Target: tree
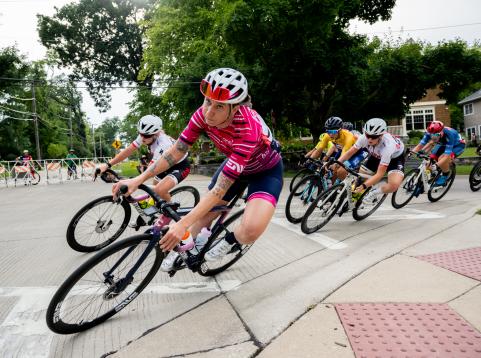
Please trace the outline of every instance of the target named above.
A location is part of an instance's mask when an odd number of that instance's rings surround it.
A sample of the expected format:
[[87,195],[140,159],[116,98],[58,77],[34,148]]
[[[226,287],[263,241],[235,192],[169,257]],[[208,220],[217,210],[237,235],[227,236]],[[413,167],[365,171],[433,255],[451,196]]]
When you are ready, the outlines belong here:
[[138,80],[143,51],[142,39],[144,28],[138,24],[146,9],[150,6],[151,0],[101,0],[82,0],[78,3],[67,4],[60,9],[56,8],[57,13],[53,17],[38,15],[38,29],[40,38],[43,45],[55,53],[59,65],[70,68],[72,72],[71,77],[76,80],[85,80],[90,94],[101,109],[105,110],[109,109],[110,91],[109,87],[116,84],[121,85],[124,80],[142,85],[150,85],[151,78],[144,76],[143,80]]

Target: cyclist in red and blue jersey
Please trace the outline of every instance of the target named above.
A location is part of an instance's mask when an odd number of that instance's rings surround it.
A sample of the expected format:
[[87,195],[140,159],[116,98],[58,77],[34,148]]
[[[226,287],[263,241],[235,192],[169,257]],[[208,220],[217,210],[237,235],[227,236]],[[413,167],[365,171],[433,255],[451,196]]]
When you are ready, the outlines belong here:
[[465,148],[465,141],[457,131],[449,127],[445,127],[443,123],[439,121],[434,121],[429,124],[423,137],[418,145],[412,150],[415,152],[423,151],[425,152],[434,146],[431,152],[430,157],[435,160],[442,171],[443,175],[438,177],[435,184],[439,186],[445,185],[450,172],[450,166],[453,160],[464,152]]
[[[218,213],[209,212],[214,206],[226,203],[237,194],[241,178],[248,180],[247,203],[241,224],[221,242],[206,253],[205,257],[206,261],[215,261],[242,244],[250,244],[257,240],[267,227],[273,215],[283,184],[283,166],[278,144],[269,136],[270,132],[262,119],[249,105],[247,81],[243,74],[236,70],[228,68],[219,68],[208,73],[201,83],[200,90],[204,97],[203,105],[192,115],[188,124],[172,148],[167,151],[142,174],[135,178],[117,183],[113,188],[114,195],[123,183],[128,185],[130,194],[142,183],[149,178],[168,169],[189,150],[203,132],[213,141],[217,149],[227,156],[213,177],[207,194],[203,196],[195,208],[178,222],[171,224],[168,232],[160,241],[161,248],[165,251],[173,250],[184,236],[188,229],[195,238],[203,226],[207,228]],[[163,260],[174,263],[176,253],[172,252]],[[164,272],[169,269],[163,266]]]

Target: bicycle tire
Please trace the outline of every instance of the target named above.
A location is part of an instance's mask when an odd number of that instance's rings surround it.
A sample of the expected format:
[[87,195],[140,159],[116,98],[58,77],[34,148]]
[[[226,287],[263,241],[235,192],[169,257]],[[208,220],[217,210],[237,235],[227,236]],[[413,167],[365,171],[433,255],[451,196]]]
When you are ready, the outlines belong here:
[[474,192],[475,192],[481,189],[481,180],[475,178],[477,177],[481,178],[481,161],[478,162],[478,163],[474,165],[470,173],[469,178],[470,189]]
[[[105,238],[100,242],[96,242],[93,244],[82,243],[82,240],[76,235],[76,231],[79,221],[91,211],[91,210],[104,203],[109,203],[115,204],[112,196],[103,196],[88,203],[77,212],[69,223],[66,236],[68,245],[75,251],[84,252],[91,252],[99,250],[116,240],[125,230],[129,223],[131,215],[131,209],[130,205],[126,200],[122,200],[120,204],[124,212],[124,216],[117,231],[116,231],[109,237]],[[101,224],[101,218],[97,218],[97,222],[94,226],[92,234],[90,236],[90,240],[92,237],[93,232],[102,233],[98,232],[104,229],[98,226]],[[111,223],[107,225],[110,227]]]
[[429,201],[434,202],[438,201],[445,196],[451,187],[454,181],[456,174],[456,167],[454,163],[453,163],[451,167],[451,171],[447,180],[445,187],[445,189],[439,197],[437,197],[433,196],[433,191],[436,187],[434,185],[437,179],[442,173],[441,171],[436,175],[431,184],[427,193]]
[[[101,250],[74,271],[57,290],[50,302],[46,314],[46,324],[54,332],[60,334],[71,334],[81,332],[91,328],[105,321],[120,311],[133,301],[155,276],[160,266],[164,256],[158,245],[154,245],[153,250],[155,256],[149,269],[144,278],[140,279],[136,288],[131,291],[122,290],[119,295],[123,293],[127,296],[121,300],[115,300],[116,297],[104,297],[110,292],[105,281],[99,283],[102,288],[97,290],[84,286],[80,286],[78,294],[67,297],[81,280],[103,263],[109,267],[113,263],[107,264],[108,258],[124,249],[134,248],[130,255],[135,254],[135,248],[143,243],[147,245],[152,237],[146,234],[141,234],[117,242]],[[92,292],[102,298],[102,305],[98,310],[92,309],[93,301],[86,302],[87,306],[83,311],[80,306],[79,298],[93,296]],[[70,304],[73,310],[78,310],[75,319],[80,321],[75,323],[67,322],[68,314],[65,310]],[[92,277],[98,280],[100,276],[104,277],[102,273],[108,271],[99,267],[100,273],[95,273]],[[134,281],[142,274],[139,270],[146,262],[145,260],[134,274]],[[125,260],[115,269],[130,271],[124,264]],[[97,315],[92,318],[78,316],[92,313]],[[88,284],[92,286],[92,279],[84,279]],[[112,307],[108,305],[104,306],[105,302],[112,302]],[[138,250],[140,254],[145,251]],[[103,307],[105,312],[100,312]],[[120,280],[114,280],[117,284]],[[103,288],[107,288],[104,293]]]
[[[323,190],[322,184],[320,178],[317,174],[311,174],[300,180],[290,193],[286,202],[285,213],[287,220],[292,223],[300,223],[305,214],[306,211],[310,204]],[[293,206],[297,204],[300,205],[299,213],[295,212]]]
[[[200,199],[200,194],[198,190],[194,187],[192,186],[181,186],[175,188],[168,193],[172,196],[172,201],[176,201],[180,203],[182,208],[190,207],[194,207],[199,203]],[[176,195],[179,197],[180,194],[188,194],[186,193],[193,195],[191,199],[189,194],[189,198],[188,199],[184,199],[184,198],[176,200]],[[193,199],[193,202],[190,200]]]
[[313,173],[312,172],[311,170],[307,168],[302,168],[304,169],[299,170],[293,177],[289,185],[289,191],[291,192],[293,189],[299,182],[301,180],[305,177]]
[[[412,169],[404,176],[403,180],[400,185],[396,192],[393,193],[391,199],[391,203],[394,208],[399,209],[407,205],[411,201],[414,195],[415,188],[420,184],[417,182],[415,183],[411,181],[416,178],[419,173],[419,169]],[[398,196],[398,190],[406,190],[405,185],[409,185],[409,195],[405,201],[399,202],[395,200]],[[411,182],[406,183],[404,181],[409,181]]]
[[[200,266],[199,273],[200,275],[209,277],[214,276],[224,271],[230,267],[240,259],[250,248],[253,244],[249,244],[245,245],[241,245],[239,250],[237,250],[237,253],[233,252],[234,256],[228,259],[225,263],[222,260],[219,267],[211,267],[218,263],[218,261],[209,262],[203,261]],[[242,216],[245,210],[242,210],[237,212],[230,217],[214,232],[212,234],[204,248],[202,249],[201,256],[202,261],[206,252],[217,243],[221,241],[225,236],[228,232],[232,232],[235,229],[231,228],[227,228],[234,223],[240,224],[239,220]]]
[[[319,230],[327,224],[338,211],[345,201],[346,193],[344,189],[344,184],[341,183],[334,186],[319,195],[311,204],[307,210],[302,220],[301,227],[302,232],[309,234],[313,233]],[[326,205],[327,203],[331,203],[331,206],[328,207],[328,211],[320,223],[316,225],[311,225],[308,219],[318,211],[322,209],[317,205]],[[335,202],[338,197],[338,195],[342,195],[340,199],[336,205],[332,206],[332,203]]]
[[40,181],[41,178],[39,173],[35,172],[30,175],[32,175],[31,184],[32,185],[37,185]]
[[359,209],[361,206],[363,202],[363,200],[367,194],[372,188],[371,186],[367,191],[366,189],[359,198],[356,203],[353,210],[352,215],[355,220],[359,221],[363,220],[371,215],[380,207],[387,197],[388,195],[389,194],[385,193],[375,206],[369,211],[365,214],[361,215],[360,213],[359,215]]

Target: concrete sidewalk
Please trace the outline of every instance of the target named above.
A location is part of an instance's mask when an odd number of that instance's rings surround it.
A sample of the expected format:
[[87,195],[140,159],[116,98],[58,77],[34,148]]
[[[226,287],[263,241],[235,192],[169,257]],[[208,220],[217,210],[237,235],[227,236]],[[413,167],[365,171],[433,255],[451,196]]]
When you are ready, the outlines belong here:
[[[261,351],[258,357],[408,357],[481,357],[481,234],[481,215],[475,215],[463,224],[463,237],[456,236],[456,227],[409,248],[375,265],[351,280],[305,314],[287,330]],[[444,317],[436,324],[422,324],[413,329],[416,322],[432,321],[435,317],[429,308],[440,307],[448,311],[449,319]],[[398,306],[398,311],[387,315],[377,312],[384,324],[378,326],[369,311],[380,311],[387,306]],[[409,323],[408,312],[423,307],[418,317]],[[360,333],[349,334],[357,325],[364,325]],[[454,329],[454,334],[448,334],[456,321],[461,323],[459,329]],[[436,265],[425,260],[444,256],[444,260],[438,260]],[[345,316],[341,312],[347,307],[352,309]],[[360,307],[366,312],[364,316],[358,312]]]
[[[462,222],[463,237],[456,234],[460,226],[454,226],[373,265],[338,288],[323,300],[306,308],[305,312],[278,336],[265,345],[255,339],[241,317],[233,312],[228,294],[217,296],[198,309],[188,313],[175,322],[170,322],[152,331],[113,354],[114,357],[225,357],[336,357],[481,357],[481,237],[479,233],[481,226],[481,215],[475,215]],[[207,328],[209,335],[202,334]]]

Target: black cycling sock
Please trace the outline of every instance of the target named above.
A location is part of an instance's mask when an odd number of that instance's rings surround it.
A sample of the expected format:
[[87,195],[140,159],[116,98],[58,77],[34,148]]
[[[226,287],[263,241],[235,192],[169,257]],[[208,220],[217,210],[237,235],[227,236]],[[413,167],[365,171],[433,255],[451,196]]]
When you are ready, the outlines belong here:
[[226,235],[225,239],[228,243],[233,245],[234,244],[239,243],[235,237],[234,233],[232,232],[231,232]]

